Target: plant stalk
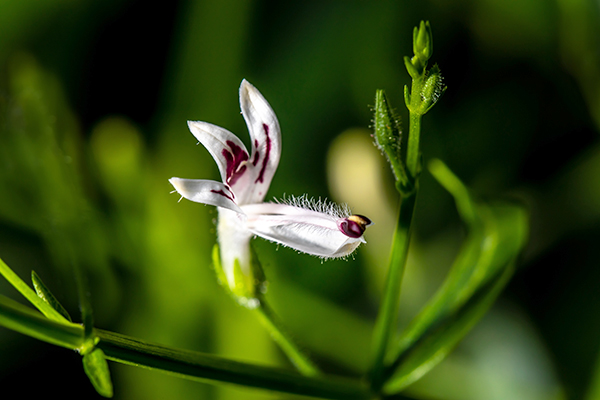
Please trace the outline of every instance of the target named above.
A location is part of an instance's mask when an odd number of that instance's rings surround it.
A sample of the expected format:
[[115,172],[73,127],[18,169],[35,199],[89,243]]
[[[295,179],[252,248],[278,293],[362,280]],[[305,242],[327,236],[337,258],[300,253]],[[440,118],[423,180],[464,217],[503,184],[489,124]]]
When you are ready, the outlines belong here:
[[269,307],[264,298],[260,298],[260,305],[254,310],[260,321],[268,331],[272,338],[280,347],[297,369],[301,373],[306,376],[317,376],[321,374],[319,369],[297,345],[288,334],[271,308]]
[[392,336],[396,329],[396,324],[399,305],[401,284],[407,258],[410,239],[411,227],[416,201],[416,191],[401,199],[398,221],[392,244],[392,248],[383,299],[376,322],[373,337],[373,356],[370,373],[371,387],[374,392],[378,392],[384,382],[382,381],[385,359]]
[[109,360],[148,369],[158,370],[184,378],[202,382],[216,381],[300,395],[317,397],[325,399],[348,399],[365,400],[371,398],[371,394],[366,386],[357,381],[328,376],[327,378],[302,376],[294,372],[272,367],[255,365],[190,351],[173,349],[158,345],[146,343],[139,340],[115,333],[99,330],[95,331],[100,340],[97,347],[102,349]]
[[414,185],[415,190],[401,197],[397,226],[394,235],[382,302],[376,322],[373,337],[373,357],[370,371],[371,389],[378,393],[384,383],[384,373],[387,353],[393,335],[396,330],[397,318],[399,307],[401,286],[409,248],[412,222],[418,190],[418,180],[420,169],[420,135],[422,115],[419,111],[420,95],[424,79],[413,79],[411,88],[410,105],[407,104],[409,111],[409,131],[407,143],[406,163],[408,178]]
[[[417,178],[420,171],[420,138],[421,120],[422,116],[416,112],[410,112],[409,117],[409,132],[407,144],[407,160],[406,164],[410,180],[416,181]],[[415,86],[413,83],[413,90],[415,90]],[[414,93],[412,97],[416,96]]]

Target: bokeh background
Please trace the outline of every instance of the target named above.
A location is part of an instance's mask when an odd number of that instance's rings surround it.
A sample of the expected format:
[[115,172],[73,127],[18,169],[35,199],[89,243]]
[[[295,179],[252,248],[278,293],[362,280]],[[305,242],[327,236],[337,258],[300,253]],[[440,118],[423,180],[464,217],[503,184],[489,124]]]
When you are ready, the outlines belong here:
[[[235,304],[216,282],[209,255],[215,240],[215,208],[181,200],[170,191],[169,177],[218,179],[217,165],[187,130],[186,120],[205,120],[227,128],[248,142],[247,130],[238,109],[238,87],[244,77],[254,84],[275,108],[283,130],[283,155],[268,196],[307,195],[343,202],[376,221],[366,235],[368,243],[348,260],[326,262],[256,239],[255,246],[270,282],[268,296],[290,331],[327,371],[353,377],[365,371],[372,327],[380,297],[397,201],[391,174],[369,136],[375,89],[383,89],[404,118],[402,87],[409,82],[401,59],[412,52],[412,28],[422,20],[430,20],[434,37],[433,61],[440,65],[448,90],[423,122],[422,142],[424,159],[441,158],[482,198],[504,197],[525,202],[531,213],[531,238],[516,275],[495,306],[450,357],[409,389],[415,396],[445,399],[600,399],[597,366],[600,341],[600,4],[597,0],[255,1],[177,1],[156,3],[137,0],[1,0],[0,5],[0,257],[26,280],[34,268],[76,320],[80,320],[73,262],[85,268],[97,327],[168,345],[263,364],[292,368],[253,316]],[[415,232],[402,297],[401,326],[407,323],[440,284],[465,234],[450,197],[424,172],[417,210]],[[99,399],[83,372],[79,355],[0,328],[0,382],[3,392]],[[192,382],[156,372],[110,363],[116,399],[282,399],[286,396],[241,388]],[[21,301],[15,290],[1,280],[0,292]]]

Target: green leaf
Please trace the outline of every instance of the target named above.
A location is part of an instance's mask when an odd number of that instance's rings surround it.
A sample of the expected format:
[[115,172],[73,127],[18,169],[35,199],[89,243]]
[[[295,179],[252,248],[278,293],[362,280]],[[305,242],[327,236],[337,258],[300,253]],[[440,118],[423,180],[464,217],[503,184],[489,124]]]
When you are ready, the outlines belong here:
[[64,318],[71,322],[73,321],[70,316],[64,307],[60,303],[43,282],[36,272],[32,270],[32,281],[36,292],[39,297],[48,304],[55,310],[61,314]]
[[69,321],[49,304],[40,297],[16,274],[0,259],[0,274],[14,287],[34,306],[47,317],[55,321],[64,322]]
[[430,163],[430,171],[455,199],[458,211],[467,226],[468,235],[446,279],[440,289],[415,318],[396,343],[386,371],[386,377],[392,376],[385,387],[386,392],[393,393],[401,390],[420,377],[443,359],[489,308],[511,276],[515,260],[525,244],[527,238],[528,224],[527,214],[522,206],[506,202],[484,203],[476,200],[458,178],[439,159]]
[[82,360],[85,372],[97,392],[104,397],[111,398],[113,395],[113,387],[107,362],[104,353],[101,349],[96,348],[92,351],[84,355]]

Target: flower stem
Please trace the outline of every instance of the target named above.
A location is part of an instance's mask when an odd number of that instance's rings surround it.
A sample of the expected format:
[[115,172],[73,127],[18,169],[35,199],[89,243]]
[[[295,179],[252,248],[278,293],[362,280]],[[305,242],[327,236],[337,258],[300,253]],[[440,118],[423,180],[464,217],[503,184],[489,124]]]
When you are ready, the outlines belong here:
[[393,240],[383,297],[373,334],[373,357],[370,371],[371,387],[375,392],[379,391],[384,383],[384,372],[387,352],[392,336],[396,329],[397,317],[399,308],[401,285],[409,248],[412,221],[416,203],[421,158],[420,151],[421,115],[418,104],[421,100],[419,96],[423,83],[423,78],[412,80],[410,102],[407,106],[409,110],[409,131],[407,143],[406,164],[408,179],[413,185],[414,191],[401,196],[398,220]]
[[317,397],[327,399],[371,399],[371,394],[365,386],[357,381],[328,376],[326,380],[320,377],[306,377],[293,372],[276,368],[249,364],[206,354],[196,352],[174,349],[158,345],[146,343],[126,336],[97,329],[96,333],[100,339],[97,347],[102,349],[109,360],[126,364],[165,372],[188,379],[205,382],[209,380],[277,391],[285,393]]
[[[321,377],[306,377],[292,371],[240,362],[202,353],[165,347],[115,333],[97,329],[92,329],[94,339],[98,341],[95,348],[103,351],[108,360],[125,364],[165,372],[179,377],[201,382],[214,381],[241,385],[293,394],[329,399],[367,400],[372,398],[371,393],[365,385],[358,381],[333,376]],[[54,321],[15,301],[0,294],[0,325],[51,344],[79,351],[85,346],[82,326],[74,323]]]
[[376,392],[381,388],[385,359],[392,335],[395,331],[399,304],[401,283],[407,258],[411,229],[411,225],[416,202],[416,191],[401,199],[397,226],[394,235],[384,294],[375,326],[373,337],[373,357],[370,371],[371,387]]
[[46,317],[30,308],[19,303],[5,296],[0,295],[0,325],[15,331],[52,344],[74,350],[79,350],[84,346],[83,329],[80,325],[69,322],[63,319],[62,322]]
[[260,321],[270,334],[273,340],[279,345],[282,350],[301,373],[307,376],[316,376],[322,374],[318,368],[300,349],[283,328],[279,320],[263,297],[260,300],[260,306],[254,309]]
[[[420,139],[421,121],[422,115],[415,112],[410,112],[409,119],[409,132],[407,144],[407,162],[406,162],[408,173],[410,177],[409,179],[416,180],[420,169]],[[415,85],[413,83],[413,91]]]

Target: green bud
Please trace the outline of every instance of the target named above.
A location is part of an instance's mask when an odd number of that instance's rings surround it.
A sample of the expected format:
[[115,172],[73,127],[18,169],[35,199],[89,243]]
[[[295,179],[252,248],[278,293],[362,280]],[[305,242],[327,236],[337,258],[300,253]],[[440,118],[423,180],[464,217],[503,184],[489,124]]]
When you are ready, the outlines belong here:
[[418,80],[424,76],[428,60],[432,57],[432,34],[429,22],[421,21],[419,27],[415,27],[413,31],[413,50],[414,54],[413,58],[405,57],[404,62],[408,72],[414,80]]
[[405,85],[404,88],[404,98],[406,107],[409,109],[410,112],[411,108],[412,97],[410,93],[409,89],[407,85]]
[[107,362],[103,350],[96,348],[84,355],[82,359],[84,370],[90,381],[98,393],[99,394],[104,397],[109,398],[113,397],[113,387]]
[[429,22],[421,21],[419,27],[415,27],[413,31],[413,50],[415,55],[423,66],[424,67],[426,66],[427,62],[432,56],[432,35],[431,28]]
[[402,135],[400,119],[391,107],[383,90],[378,90],[376,94],[374,114],[374,136],[377,147],[385,154],[392,168],[397,182],[402,185],[406,184],[407,178],[404,165],[401,156],[401,145]]
[[405,55],[404,60],[405,66],[410,76],[414,79],[419,79],[422,75],[424,71],[424,67],[422,66],[417,67],[413,63],[415,60],[418,64],[418,58],[417,60],[414,56],[412,59],[406,56]]
[[446,88],[443,84],[443,78],[438,66],[434,65],[428,72],[420,93],[421,97],[421,104],[419,108],[419,112],[422,116],[431,109],[439,99],[446,89]]

